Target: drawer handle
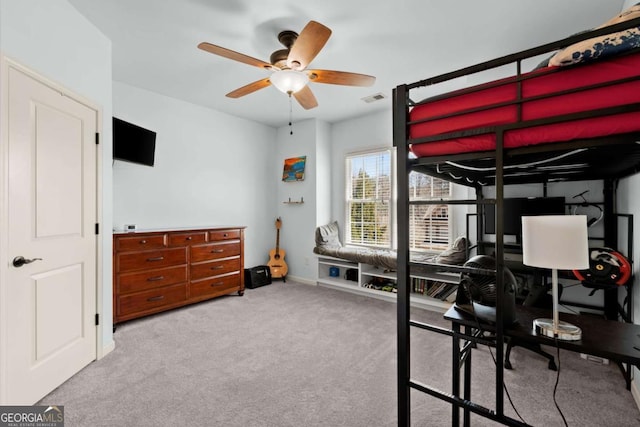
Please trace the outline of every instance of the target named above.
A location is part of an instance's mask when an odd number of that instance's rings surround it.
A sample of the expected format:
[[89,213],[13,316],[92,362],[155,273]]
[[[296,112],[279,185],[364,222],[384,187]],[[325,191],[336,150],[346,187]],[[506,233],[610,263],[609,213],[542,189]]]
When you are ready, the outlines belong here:
[[190,236],[185,239],[188,241],[192,240],[192,237]]
[[224,284],[224,282],[216,282],[218,283],[213,283],[209,286],[213,287],[220,286]]
[[224,251],[224,249],[215,249],[217,250],[212,250],[211,253],[223,253]]
[[148,281],[159,281],[164,279],[164,276],[154,276],[156,277],[151,277],[146,280]]
[[222,266],[215,266],[211,267],[211,270],[219,270],[225,268]]
[[164,295],[158,295],[160,296],[151,297],[147,299],[148,302],[159,301],[163,299],[164,299]]
[[146,244],[148,242],[146,240],[142,240],[138,243],[142,244]]
[[148,258],[147,260],[148,262],[159,261],[163,260],[164,258],[164,256],[158,256],[160,257]]
[[229,234],[225,233],[224,232],[223,237],[228,237],[228,235]]

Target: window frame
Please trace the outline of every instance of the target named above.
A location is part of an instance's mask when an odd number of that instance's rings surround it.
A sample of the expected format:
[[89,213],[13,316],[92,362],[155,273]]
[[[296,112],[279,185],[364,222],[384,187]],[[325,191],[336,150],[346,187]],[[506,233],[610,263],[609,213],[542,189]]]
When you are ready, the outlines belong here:
[[[395,247],[396,211],[395,203],[396,197],[396,187],[397,183],[395,171],[395,151],[394,147],[380,147],[362,151],[350,152],[345,155],[345,181],[344,188],[345,192],[344,207],[345,229],[344,239],[345,245],[374,248],[379,249],[391,249]],[[379,156],[383,155],[387,153],[389,157],[389,184],[390,188],[389,197],[386,201],[388,205],[388,219],[387,223],[388,237],[388,241],[378,245],[351,241],[351,229],[352,231],[351,211],[352,171],[350,167],[350,162],[355,158],[370,156]]]
[[[398,183],[396,171],[396,151],[395,147],[379,147],[366,150],[345,153],[344,212],[345,223],[344,232],[344,239],[345,245],[378,249],[397,249],[397,187]],[[350,215],[351,199],[351,175],[350,162],[352,158],[384,153],[389,152],[390,187],[390,198],[387,202],[390,204],[388,229],[389,231],[389,243],[385,245],[375,245],[355,242],[351,242],[351,219]],[[447,221],[446,242],[439,247],[425,248],[421,248],[409,247],[411,251],[430,253],[438,253],[447,248],[452,240],[454,224],[454,211],[449,204],[443,203],[448,209]],[[439,197],[445,200],[451,200],[453,197],[454,185],[452,182],[425,174],[429,178],[442,181],[448,183],[448,193],[446,197]],[[410,244],[415,241],[412,231],[409,237]]]
[[[417,240],[416,233],[412,233],[412,224],[410,224],[410,230],[409,241],[410,245],[409,249],[412,251],[429,253],[432,252],[439,252],[449,247],[452,238],[453,218],[453,211],[450,205],[445,202],[441,204],[429,204],[421,205],[411,204],[409,207],[409,221],[415,222],[413,210],[417,209],[421,206],[428,206],[433,207],[435,211],[441,207],[446,207],[447,214],[446,221],[446,231],[445,241],[440,244],[434,243],[433,235],[431,235],[431,247],[425,247],[421,248],[413,246]],[[428,177],[431,181],[436,180],[447,184],[448,188],[447,194],[434,194],[433,190],[435,186],[431,185],[431,197],[414,197],[415,192],[409,187],[409,200],[413,201],[420,200],[439,200],[448,201],[452,199],[453,189],[453,183],[443,179],[411,170],[410,174],[419,174]],[[411,183],[411,176],[408,181]]]

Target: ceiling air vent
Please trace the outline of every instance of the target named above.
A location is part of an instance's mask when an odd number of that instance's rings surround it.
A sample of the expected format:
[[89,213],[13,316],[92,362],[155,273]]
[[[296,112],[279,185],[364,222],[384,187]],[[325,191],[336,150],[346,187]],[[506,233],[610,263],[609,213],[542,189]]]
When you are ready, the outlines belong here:
[[373,95],[372,95],[362,98],[363,101],[367,103],[370,103],[381,100],[386,98],[386,96],[382,93],[377,93]]

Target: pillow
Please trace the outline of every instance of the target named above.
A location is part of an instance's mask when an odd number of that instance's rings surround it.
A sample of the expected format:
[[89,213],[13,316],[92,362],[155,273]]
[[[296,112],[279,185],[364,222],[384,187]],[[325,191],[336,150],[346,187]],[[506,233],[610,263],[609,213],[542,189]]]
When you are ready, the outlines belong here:
[[640,3],[636,3],[636,4],[630,7],[614,17],[597,28],[602,28],[608,26],[631,20],[640,17]]
[[467,241],[465,237],[459,236],[449,248],[438,255],[435,259],[435,263],[448,264],[462,264],[466,261],[466,257]]
[[584,62],[615,55],[635,48],[640,47],[640,27],[638,27],[616,33],[590,39],[575,44],[561,51],[552,57],[549,62],[549,66],[564,66]]
[[[549,66],[564,66],[610,56],[635,48],[640,47],[640,27],[636,27],[614,33],[588,39],[574,44],[556,53],[549,61]],[[640,17],[640,2],[614,17],[597,28],[601,28],[627,21]]]
[[[536,67],[531,70],[535,71],[539,69],[545,68],[550,66],[549,62],[555,55],[559,53],[559,51],[555,51],[539,63]],[[580,31],[571,35],[570,37],[571,37],[588,32],[593,30],[591,29],[587,30]]]
[[333,221],[333,222],[316,228],[315,238],[316,246],[329,247],[343,247],[339,239],[339,230],[337,221]]

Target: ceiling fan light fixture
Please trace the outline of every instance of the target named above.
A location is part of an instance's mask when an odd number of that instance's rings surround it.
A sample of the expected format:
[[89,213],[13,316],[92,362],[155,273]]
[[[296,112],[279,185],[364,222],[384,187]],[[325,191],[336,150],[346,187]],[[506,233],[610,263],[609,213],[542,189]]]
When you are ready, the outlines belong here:
[[306,73],[292,70],[281,70],[273,73],[270,78],[271,84],[283,93],[292,94],[302,89],[310,81]]
[[230,98],[239,98],[269,86],[273,86],[278,90],[289,95],[289,102],[293,98],[306,110],[317,107],[318,103],[310,87],[309,82],[347,86],[371,86],[375,81],[375,77],[362,74],[341,71],[323,70],[317,69],[313,70],[307,69],[309,65],[325,45],[331,34],[331,30],[325,26],[315,21],[310,21],[299,34],[290,30],[281,31],[278,35],[278,40],[286,48],[275,51],[271,54],[269,63],[229,49],[206,42],[198,43],[198,48],[215,55],[252,66],[271,71],[271,75],[243,86],[230,92],[226,96]]

